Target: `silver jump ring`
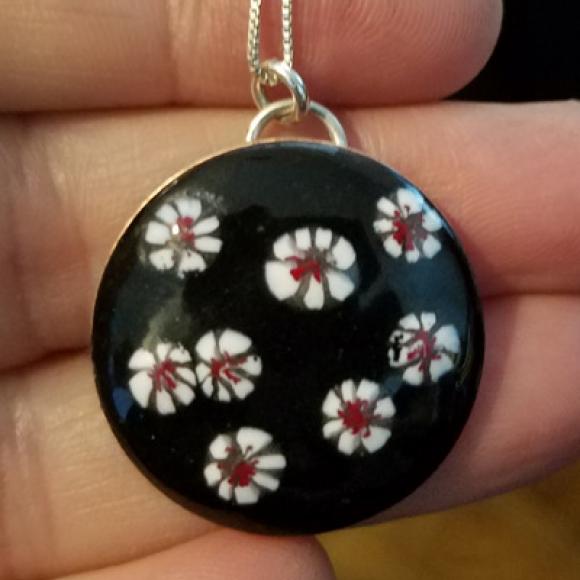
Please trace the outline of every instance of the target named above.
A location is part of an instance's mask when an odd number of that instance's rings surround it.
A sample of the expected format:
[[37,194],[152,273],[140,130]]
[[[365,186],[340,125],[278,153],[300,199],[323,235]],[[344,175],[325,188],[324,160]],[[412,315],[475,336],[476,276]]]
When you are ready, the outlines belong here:
[[[246,138],[246,142],[253,143],[257,141],[268,124],[273,120],[283,120],[293,105],[293,99],[286,99],[271,103],[257,113],[250,123]],[[328,109],[317,102],[311,101],[308,110],[321,120],[325,126],[333,143],[338,146],[347,147],[347,140],[345,132],[338,118]]]
[[278,118],[287,122],[298,122],[301,118],[307,114],[310,102],[306,86],[301,76],[284,62],[276,60],[268,60],[260,65],[260,74],[254,75],[251,85],[251,90],[254,101],[259,110],[263,110],[272,104],[266,96],[264,92],[264,79],[274,79],[276,83],[281,82],[287,87],[291,94],[291,100],[286,100],[286,108]]

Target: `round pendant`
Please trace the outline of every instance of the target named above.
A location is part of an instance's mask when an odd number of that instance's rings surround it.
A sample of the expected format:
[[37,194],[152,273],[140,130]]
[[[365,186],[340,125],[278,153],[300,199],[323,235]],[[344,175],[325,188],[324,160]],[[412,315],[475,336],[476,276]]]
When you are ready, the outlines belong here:
[[454,444],[472,407],[482,366],[484,343],[480,304],[466,258],[444,218],[416,188],[388,167],[347,149],[313,142],[266,142],[220,154],[181,173],[146,203],[122,235],[107,265],[98,294],[93,327],[93,361],[102,406],[120,443],[144,474],[175,500],[205,517],[228,526],[268,533],[312,533],[347,526],[376,514],[408,495],[435,470]]

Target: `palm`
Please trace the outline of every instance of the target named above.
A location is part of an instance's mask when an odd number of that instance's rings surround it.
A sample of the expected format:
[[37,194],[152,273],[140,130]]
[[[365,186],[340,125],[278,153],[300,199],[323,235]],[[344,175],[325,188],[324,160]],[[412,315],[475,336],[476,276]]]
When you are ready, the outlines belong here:
[[[81,8],[72,0],[28,4],[15,0],[0,0],[0,78],[0,104],[8,113],[0,121],[0,174],[4,188],[0,218],[0,362],[3,368],[0,396],[2,453],[0,578],[53,577],[87,570],[79,578],[189,577],[204,578],[327,578],[332,575],[319,548],[310,540],[260,538],[219,529],[175,506],[140,476],[115,443],[98,406],[88,352],[92,301],[101,271],[115,238],[146,194],[173,172],[207,154],[241,142],[251,111],[159,108],[166,103],[232,106],[247,102],[247,78],[243,66],[245,3],[232,8],[226,1],[171,3],[109,0]],[[488,341],[486,368],[474,414],[457,447],[438,472],[418,492],[391,511],[390,516],[442,508],[521,484],[572,459],[579,449],[580,398],[576,387],[580,364],[574,348],[580,341],[580,230],[577,219],[580,208],[580,110],[575,103],[516,105],[441,104],[345,111],[342,115],[353,145],[397,168],[425,189],[454,224],[471,259],[484,299]],[[327,104],[372,105],[429,101],[454,91],[476,73],[491,50],[499,25],[499,1],[444,0],[438,3],[323,0],[300,7],[298,49],[309,46],[314,58],[296,58],[317,99]],[[151,110],[81,113],[77,111],[148,105]],[[78,112],[42,113],[62,109]]]

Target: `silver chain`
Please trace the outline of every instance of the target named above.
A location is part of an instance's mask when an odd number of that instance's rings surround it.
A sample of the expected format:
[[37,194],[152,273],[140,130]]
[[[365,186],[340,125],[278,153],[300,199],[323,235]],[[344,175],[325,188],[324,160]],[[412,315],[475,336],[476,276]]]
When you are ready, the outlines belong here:
[[[283,60],[274,59],[262,61],[260,55],[260,36],[262,0],[250,0],[247,51],[248,66],[252,76],[251,89],[254,101],[259,110],[251,122],[246,138],[248,143],[255,143],[266,126],[272,121],[291,123],[299,122],[310,112],[321,120],[328,130],[332,140],[336,145],[345,147],[347,143],[345,132],[339,121],[330,110],[320,104],[310,100],[306,86],[302,78],[293,68],[293,21],[292,16],[293,0],[281,0],[282,22],[282,40]],[[290,92],[291,98],[270,101],[265,93],[266,85],[272,86],[283,83]]]
[[[278,80],[271,75],[265,74],[261,66],[260,51],[260,37],[262,0],[250,0],[247,53],[247,57],[249,69],[252,74],[260,78],[261,82],[269,84],[276,84]],[[283,61],[289,69],[293,69],[293,33],[292,10],[292,0],[281,0],[282,4],[282,39]]]

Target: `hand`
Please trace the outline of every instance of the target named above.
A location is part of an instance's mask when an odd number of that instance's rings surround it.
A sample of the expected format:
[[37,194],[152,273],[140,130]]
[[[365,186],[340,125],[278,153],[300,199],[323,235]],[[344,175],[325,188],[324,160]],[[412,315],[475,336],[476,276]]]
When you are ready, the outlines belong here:
[[[0,107],[9,112],[0,121],[0,367],[0,459],[0,579],[54,577],[75,573],[78,580],[163,579],[325,579],[333,576],[323,552],[312,539],[258,537],[220,529],[173,504],[142,477],[118,447],[99,408],[88,353],[92,304],[101,272],[116,237],[147,194],[173,172],[216,150],[241,144],[252,110],[172,108],[168,105],[232,107],[249,104],[249,78],[244,64],[246,3],[223,0],[149,1],[0,0]],[[484,375],[474,413],[456,448],[433,477],[421,489],[379,519],[443,508],[518,486],[557,468],[579,455],[580,297],[580,106],[574,102],[525,105],[431,103],[457,90],[476,74],[492,51],[501,22],[500,0],[388,0],[319,0],[296,4],[296,63],[315,99],[331,107],[339,105],[352,145],[398,169],[424,189],[450,220],[466,247],[484,298],[488,348]],[[277,31],[277,14],[272,10],[264,33]]]

